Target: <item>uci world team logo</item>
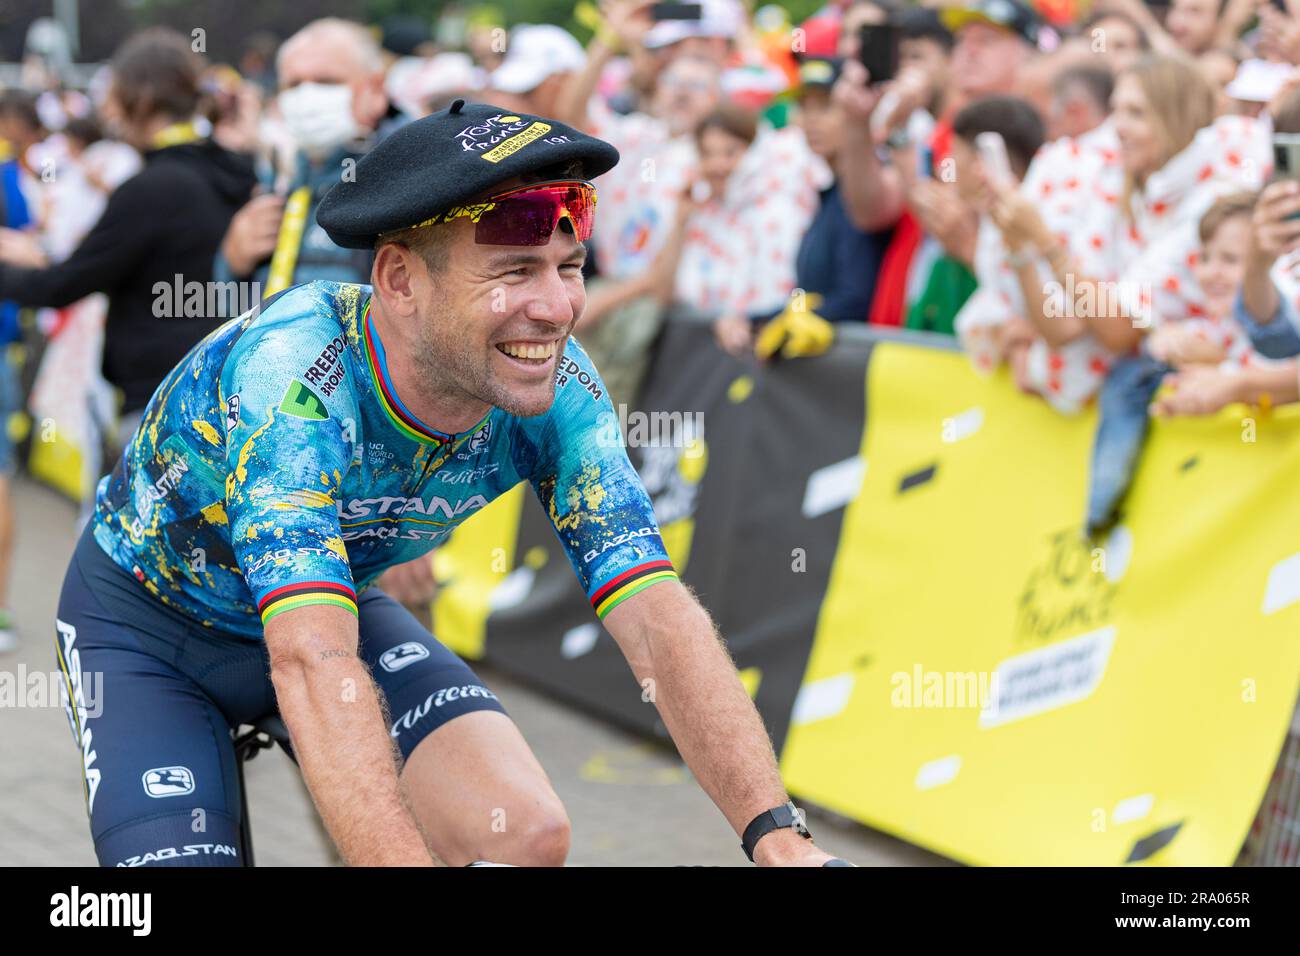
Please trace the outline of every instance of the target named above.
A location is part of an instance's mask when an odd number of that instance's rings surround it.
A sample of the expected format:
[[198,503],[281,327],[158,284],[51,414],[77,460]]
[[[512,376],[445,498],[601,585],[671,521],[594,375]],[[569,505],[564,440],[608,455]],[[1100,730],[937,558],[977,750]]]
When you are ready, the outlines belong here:
[[396,672],[430,656],[427,648],[418,642],[407,642],[391,648],[382,654],[379,660],[380,665],[387,671],[391,673]]
[[153,798],[160,798],[185,795],[194,792],[195,787],[193,774],[188,768],[179,766],[149,769],[142,776],[143,786],[147,795]]

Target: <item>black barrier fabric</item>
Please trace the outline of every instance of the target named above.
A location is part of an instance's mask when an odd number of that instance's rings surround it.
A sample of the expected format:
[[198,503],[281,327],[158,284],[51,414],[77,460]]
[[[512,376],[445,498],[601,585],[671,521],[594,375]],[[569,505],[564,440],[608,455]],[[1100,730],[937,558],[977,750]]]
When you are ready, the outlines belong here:
[[[871,344],[843,341],[814,363],[792,360],[765,367],[720,353],[708,325],[670,322],[661,340],[637,410],[620,410],[631,458],[654,501],[657,519],[682,577],[713,615],[780,753],[792,706],[805,668],[836,548],[844,508],[828,506],[812,477],[854,459],[862,441],[865,375]],[[636,731],[668,737],[652,703],[653,688],[639,687],[617,647],[594,618],[546,518],[532,495],[525,495],[516,554],[546,552],[525,601],[496,610],[488,620],[484,655],[495,667],[546,692]],[[688,541],[690,550],[684,563],[678,555]]]

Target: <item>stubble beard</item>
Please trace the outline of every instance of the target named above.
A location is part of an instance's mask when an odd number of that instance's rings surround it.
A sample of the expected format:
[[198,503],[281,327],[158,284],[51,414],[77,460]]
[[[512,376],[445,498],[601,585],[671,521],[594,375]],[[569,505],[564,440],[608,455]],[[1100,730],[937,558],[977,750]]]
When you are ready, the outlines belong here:
[[[544,393],[538,388],[525,395],[518,394],[494,377],[491,368],[492,355],[488,351],[479,352],[465,348],[463,338],[454,332],[439,334],[436,329],[453,330],[452,318],[440,308],[430,324],[420,326],[415,364],[424,388],[440,399],[469,404],[486,403],[514,416],[531,417],[545,413],[554,402],[555,380],[552,376]],[[568,337],[560,342],[561,355]],[[496,349],[491,344],[486,349]]]

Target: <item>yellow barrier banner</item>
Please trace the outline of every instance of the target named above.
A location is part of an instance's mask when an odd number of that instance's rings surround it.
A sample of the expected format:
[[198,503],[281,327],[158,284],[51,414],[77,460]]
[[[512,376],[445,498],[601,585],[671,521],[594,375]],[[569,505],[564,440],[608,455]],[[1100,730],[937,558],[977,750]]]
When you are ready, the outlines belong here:
[[963,356],[899,343],[876,345],[867,367],[860,491],[847,507],[807,669],[793,705],[781,765],[788,788],[801,797],[964,862],[995,865],[1228,865],[1234,861],[1277,760],[1300,688],[1300,417],[1290,408],[1268,415],[1237,405],[1212,418],[1156,422],[1121,524],[1098,546],[1080,535],[1095,414],[1067,418],[1017,391],[1006,376],[979,378]]

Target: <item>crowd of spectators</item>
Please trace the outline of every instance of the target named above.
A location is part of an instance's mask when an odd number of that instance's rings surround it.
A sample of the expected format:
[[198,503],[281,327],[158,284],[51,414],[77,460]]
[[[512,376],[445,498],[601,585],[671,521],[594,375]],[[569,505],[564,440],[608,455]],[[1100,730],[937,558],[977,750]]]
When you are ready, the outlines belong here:
[[[313,216],[323,194],[390,130],[463,98],[564,121],[613,142],[623,160],[598,182],[600,205],[587,268],[588,306],[578,328],[617,401],[632,401],[662,322],[686,314],[711,323],[720,349],[768,357],[791,340],[823,348],[846,323],[953,337],[983,375],[1005,366],[1018,388],[1065,415],[1100,408],[1085,526],[1098,535],[1118,518],[1152,415],[1208,415],[1235,401],[1271,405],[1300,400],[1300,134],[1300,20],[1300,9],[1264,0],[1093,0],[1083,18],[1072,0],[834,0],[800,23],[775,4],[754,10],[739,0],[702,0],[691,19],[656,19],[652,2],[608,0],[584,15],[584,42],[557,24],[503,24],[476,13],[455,45],[436,24],[407,20],[377,28],[334,18],[312,22],[291,37],[250,36],[236,64],[211,63],[180,34],[157,28],[133,36],[85,90],[70,89],[53,73],[44,88],[1,92],[0,345],[19,339],[26,314],[54,353],[93,354],[83,394],[62,386],[58,399],[103,409],[88,417],[109,448],[120,447],[161,378],[200,337],[247,305],[246,297],[196,311],[159,307],[159,288],[180,282],[251,288],[253,301],[309,279],[367,281],[370,253],[334,247]],[[15,408],[18,369],[0,362],[0,413]],[[0,483],[0,583],[9,550],[8,488]],[[111,389],[117,403],[87,399]],[[0,466],[12,455],[0,438]]]

